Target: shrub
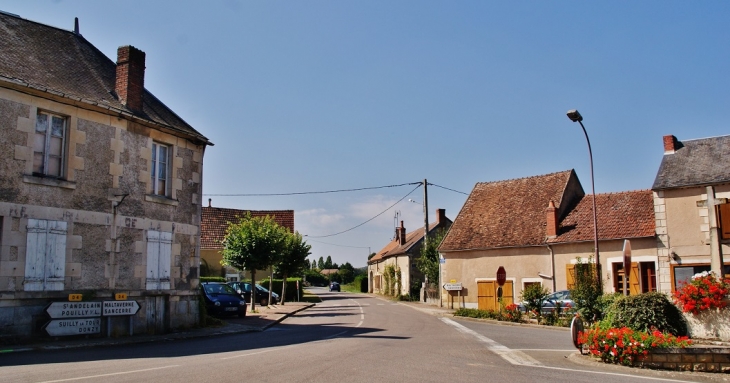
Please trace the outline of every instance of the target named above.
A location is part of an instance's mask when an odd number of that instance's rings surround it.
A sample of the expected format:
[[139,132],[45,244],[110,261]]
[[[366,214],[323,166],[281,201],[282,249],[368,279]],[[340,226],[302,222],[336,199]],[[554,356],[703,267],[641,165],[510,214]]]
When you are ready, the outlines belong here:
[[603,329],[596,327],[579,334],[578,342],[588,349],[591,354],[600,357],[604,362],[631,365],[637,360],[639,356],[647,355],[651,349],[678,347],[683,348],[688,346],[692,343],[687,337],[683,336],[678,337],[658,331],[646,332],[636,331],[627,327]]
[[532,312],[536,314],[538,325],[541,321],[541,309],[544,301],[549,294],[549,290],[538,283],[528,285],[523,291],[520,298],[527,312]]
[[725,308],[726,304],[723,300],[730,289],[730,280],[724,280],[715,276],[713,272],[705,272],[694,275],[689,283],[683,285],[674,292],[674,300],[681,307],[684,312],[690,312],[695,315],[704,310]]
[[495,310],[485,310],[465,308],[460,308],[454,311],[454,316],[458,316],[482,319],[491,319],[503,321],[518,322],[522,322],[522,314],[519,310],[517,305],[513,304],[503,305],[503,306],[501,311]]
[[672,304],[664,293],[656,292],[651,292],[637,295],[616,297],[607,310],[601,326],[604,328],[611,327],[619,328],[626,327],[636,331],[649,331],[658,330],[662,332],[668,332],[675,335],[687,335],[687,325],[677,307]]
[[576,311],[588,322],[595,322],[601,319],[603,311],[599,302],[603,293],[602,285],[596,280],[596,268],[601,266],[594,263],[591,256],[588,263],[579,262],[575,266],[575,273],[574,277],[575,285],[569,289],[571,294],[571,298],[574,302]]

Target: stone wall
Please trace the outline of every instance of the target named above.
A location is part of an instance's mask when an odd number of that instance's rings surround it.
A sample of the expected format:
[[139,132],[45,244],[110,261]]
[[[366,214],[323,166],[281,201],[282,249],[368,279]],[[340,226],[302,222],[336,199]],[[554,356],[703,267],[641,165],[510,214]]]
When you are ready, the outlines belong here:
[[692,347],[690,348],[680,348],[658,349],[652,351],[635,364],[635,366],[656,369],[661,369],[683,371],[691,371],[714,372],[726,373],[730,372],[730,348],[714,348]]

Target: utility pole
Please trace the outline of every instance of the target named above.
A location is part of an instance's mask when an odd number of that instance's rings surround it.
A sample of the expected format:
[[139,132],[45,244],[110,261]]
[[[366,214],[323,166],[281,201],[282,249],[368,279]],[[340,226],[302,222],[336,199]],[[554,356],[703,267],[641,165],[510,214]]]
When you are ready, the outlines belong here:
[[424,197],[423,195],[424,200],[423,204],[424,214],[424,250],[427,245],[428,239],[428,228],[429,224],[428,215],[428,202],[427,185],[427,181],[425,178],[423,182],[424,190]]

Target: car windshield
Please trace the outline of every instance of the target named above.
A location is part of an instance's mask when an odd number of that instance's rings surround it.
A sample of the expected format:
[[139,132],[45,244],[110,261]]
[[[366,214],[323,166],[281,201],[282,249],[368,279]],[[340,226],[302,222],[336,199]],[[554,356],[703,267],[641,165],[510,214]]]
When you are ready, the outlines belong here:
[[226,294],[237,295],[236,291],[233,288],[226,284],[207,284],[203,287],[205,287],[205,291],[210,294]]
[[263,292],[268,293],[269,291],[269,290],[260,285],[257,284],[257,289]]

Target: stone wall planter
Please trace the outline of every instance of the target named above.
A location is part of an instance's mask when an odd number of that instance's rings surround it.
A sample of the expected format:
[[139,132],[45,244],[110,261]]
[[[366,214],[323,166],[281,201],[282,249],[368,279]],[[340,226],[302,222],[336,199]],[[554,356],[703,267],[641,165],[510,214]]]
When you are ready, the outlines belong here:
[[730,341],[730,310],[726,308],[717,310],[706,310],[697,315],[689,313],[684,313],[684,317],[687,322],[690,337],[694,339],[718,339],[724,341]]
[[641,359],[633,365],[637,367],[681,371],[695,371],[721,373],[730,373],[730,348],[716,347],[691,347],[687,348],[678,348],[656,349],[652,351],[647,355],[640,358]]

